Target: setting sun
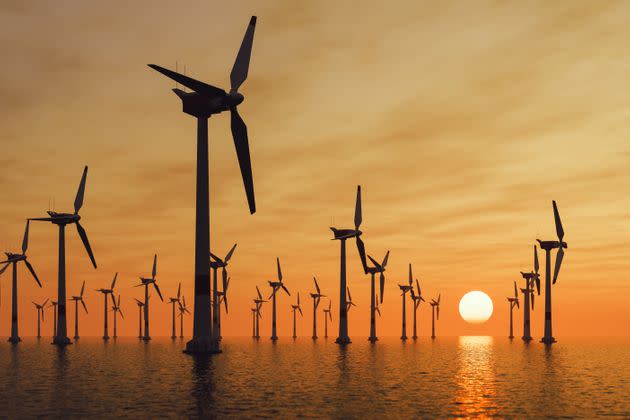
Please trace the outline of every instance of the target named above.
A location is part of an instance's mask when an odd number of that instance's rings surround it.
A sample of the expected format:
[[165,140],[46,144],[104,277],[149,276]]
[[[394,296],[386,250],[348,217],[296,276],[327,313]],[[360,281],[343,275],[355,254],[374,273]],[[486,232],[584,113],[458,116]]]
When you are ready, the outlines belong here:
[[466,321],[473,324],[480,324],[486,322],[491,317],[493,310],[493,304],[491,299],[486,293],[479,291],[471,291],[464,295],[460,301],[459,306],[459,312],[462,318]]

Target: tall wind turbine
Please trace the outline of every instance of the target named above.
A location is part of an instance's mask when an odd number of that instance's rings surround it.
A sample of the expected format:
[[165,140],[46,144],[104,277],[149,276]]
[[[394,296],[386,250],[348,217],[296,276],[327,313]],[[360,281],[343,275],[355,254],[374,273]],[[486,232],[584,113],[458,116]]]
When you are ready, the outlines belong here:
[[56,336],[57,318],[57,301],[52,300],[50,305],[49,308],[51,308],[53,313],[53,337]]
[[531,310],[535,309],[534,308],[535,294],[534,285],[536,285],[536,289],[540,294],[540,283],[539,266],[537,252],[537,248],[534,244],[534,272],[521,272],[522,277],[524,278],[526,283],[525,288],[520,289],[524,297],[524,312],[523,321],[524,323],[522,339],[527,342],[532,340],[531,334],[530,309],[530,301],[531,303]]
[[231,115],[231,130],[248,201],[250,212],[254,213],[256,209],[247,128],[236,107],[245,99],[238,89],[247,78],[256,22],[256,17],[252,16],[230,75],[231,88],[229,93],[221,89],[153,64],[148,65],[153,69],[191,89],[193,92],[185,92],[177,88],[172,90],[183,102],[183,112],[197,118],[196,228],[195,233],[195,290],[193,336],[186,346],[186,353],[220,353],[219,341],[212,339],[210,316],[210,269],[208,257],[210,250],[209,201],[208,120],[210,116],[229,110]]
[[316,323],[317,315],[317,309],[320,303],[321,298],[326,296],[322,294],[319,286],[315,277],[313,277],[314,283],[315,283],[316,293],[310,293],[310,295],[313,300],[313,333],[312,338],[317,340],[317,321]]
[[406,329],[406,293],[413,289],[412,267],[409,263],[409,274],[408,285],[399,285],[400,290],[401,288],[402,294],[401,292],[402,300],[402,331],[401,340],[407,340]]
[[144,305],[145,304],[141,301],[135,298],[133,299],[136,301],[138,308],[139,331],[138,338],[140,338],[141,339],[143,335],[142,332],[142,313]]
[[348,286],[347,289],[347,296],[348,296],[346,304],[346,311],[349,311],[352,306],[357,306],[352,300],[350,290]]
[[422,296],[420,287],[418,279],[415,279],[416,285],[417,294],[414,293],[413,286],[410,291],[412,300],[414,304],[413,321],[413,335],[412,337],[415,341],[418,337],[417,332],[417,311],[422,301],[426,302]]
[[272,299],[272,333],[271,340],[277,340],[278,338],[276,332],[276,297],[278,289],[283,289],[290,297],[290,293],[289,291],[282,282],[283,279],[280,265],[279,258],[277,260],[278,282],[267,281],[272,289],[272,293],[269,299]]
[[551,279],[551,250],[558,248],[556,256],[553,278],[553,284],[555,284],[560,270],[564,254],[564,249],[568,247],[567,243],[563,241],[564,233],[558,209],[555,200],[552,202],[553,208],[555,225],[558,241],[545,241],[537,240],[546,253],[545,289],[545,313],[544,336],[541,341],[542,343],[549,344],[556,342],[555,338],[553,337],[552,330],[551,291],[552,282]]
[[41,338],[40,319],[41,317],[41,321],[44,321],[44,310],[49,299],[46,299],[42,304],[38,304],[34,302],[32,302],[35,307],[36,307],[37,313],[37,339]]
[[93,266],[97,268],[96,262],[85,230],[80,223],[81,218],[79,212],[83,205],[88,167],[85,166],[83,173],[78,189],[74,204],[74,213],[59,213],[52,211],[47,212],[50,217],[44,218],[32,218],[29,220],[40,221],[48,221],[58,226],[59,230],[59,250],[58,279],[58,295],[57,299],[58,305],[58,322],[56,334],[53,340],[53,344],[62,345],[70,344],[71,342],[67,335],[66,298],[66,274],[65,243],[65,227],[69,224],[74,224],[90,259]]
[[180,313],[179,312],[180,320],[180,338],[184,338],[183,327],[183,321],[184,315],[189,314],[190,314],[190,312],[187,307],[184,295],[182,298],[182,302],[179,303],[179,307]]
[[113,323],[113,338],[117,338],[117,314],[120,313],[121,318],[124,319],[124,315],[121,309],[120,302],[121,304],[121,297],[119,294],[117,302],[115,300],[113,307],[112,306],[114,325]]
[[181,303],[180,301],[181,287],[181,283],[180,281],[178,288],[177,295],[174,299],[174,297],[170,297],[169,300],[169,304],[171,304],[172,308],[172,333],[171,338],[174,339],[176,338],[176,324],[175,305]]
[[108,309],[107,296],[110,295],[112,301],[115,306],[115,302],[113,292],[116,282],[118,273],[116,273],[109,289],[102,288],[100,289],[94,289],[98,292],[102,293],[104,297],[104,327],[103,340],[109,340],[108,327]]
[[439,293],[437,301],[434,299],[431,300],[430,304],[432,308],[432,333],[431,338],[434,339],[436,338],[435,333],[435,329],[436,311],[437,313],[437,320],[439,320],[439,308],[441,296]]
[[259,328],[260,324],[260,319],[262,319],[261,310],[262,304],[267,302],[267,300],[264,300],[262,295],[257,285],[256,287],[257,295],[257,299],[253,299],[256,306],[257,314],[254,338],[259,339],[260,337],[259,331],[261,330]]
[[323,310],[324,314],[325,326],[325,333],[324,338],[328,338],[328,332],[327,334],[328,329],[327,328],[329,318],[331,322],[333,321],[332,319],[331,308],[332,302],[333,301],[329,300],[329,304],[328,308]]
[[161,300],[163,303],[163,298],[161,294],[160,290],[156,283],[157,263],[157,253],[154,258],[151,278],[146,278],[140,277],[141,283],[135,286],[137,287],[144,286],[145,290],[144,313],[144,334],[142,338],[143,340],[147,341],[151,339],[149,332],[149,292],[148,294],[149,285],[153,284],[153,285]]
[[[383,298],[385,278],[384,274],[388,260],[390,250],[386,254],[381,264],[379,263],[370,256],[368,254],[368,257],[374,266],[367,266],[367,271],[371,276],[371,295],[370,318],[370,335],[368,339],[369,341],[374,342],[378,340],[376,333],[376,324],[375,313],[378,306],[378,302],[376,302],[375,281],[375,274],[380,274],[379,278],[380,284],[380,294],[381,304]],[[380,317],[380,310],[379,315]]]
[[74,301],[75,305],[75,328],[74,339],[79,339],[79,327],[78,304],[80,301],[87,315],[88,310],[85,302],[83,298],[85,285],[85,281],[84,280],[79,296],[72,296],[72,300]]
[[295,305],[291,305],[292,310],[293,314],[293,334],[292,338],[297,338],[296,331],[296,311],[299,311],[300,315],[303,316],[303,314],[300,303],[300,296],[298,291],[297,298],[297,304]]
[[348,333],[346,283],[346,240],[350,238],[356,238],[356,243],[363,267],[365,273],[367,274],[367,265],[364,244],[360,237],[362,233],[359,229],[362,222],[361,193],[360,184],[357,188],[357,192],[354,221],[355,229],[344,229],[342,230],[330,227],[334,235],[333,240],[339,240],[341,245],[340,262],[340,289],[339,324],[339,334],[335,342],[342,345],[351,343]]
[[509,339],[513,339],[514,338],[513,333],[513,309],[515,306],[520,309],[520,307],[516,282],[514,282],[514,297],[508,297],[507,299],[509,303],[510,309],[510,332]]
[[227,293],[229,286],[231,278],[228,276],[226,280],[224,277],[223,286],[223,290],[217,292],[218,304],[217,323],[217,327],[214,331],[216,335],[217,340],[222,340],[221,331],[221,305],[223,302],[226,315],[228,314],[228,306]]
[[27,221],[23,238],[21,254],[6,252],[5,254],[8,259],[0,263],[0,265],[4,265],[0,269],[0,276],[11,264],[12,268],[12,310],[11,335],[8,341],[12,343],[17,343],[21,341],[18,331],[18,306],[17,275],[17,264],[22,261],[25,265],[41,289],[41,283],[36,274],[30,262],[28,261],[26,253],[28,246],[29,222]]
[[212,304],[212,309],[213,313],[212,320],[212,333],[213,339],[219,341],[221,336],[220,331],[220,293],[218,289],[217,272],[220,267],[222,270],[223,291],[225,292],[228,277],[227,268],[229,262],[236,248],[237,244],[235,243],[223,260],[211,252],[210,251],[210,256],[213,260],[209,263],[213,273],[213,282],[212,289],[213,293]]

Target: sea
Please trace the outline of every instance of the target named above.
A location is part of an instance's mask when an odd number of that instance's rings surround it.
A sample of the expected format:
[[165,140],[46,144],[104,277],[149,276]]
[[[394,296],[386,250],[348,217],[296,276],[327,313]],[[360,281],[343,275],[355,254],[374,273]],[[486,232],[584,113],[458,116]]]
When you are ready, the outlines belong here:
[[333,338],[281,338],[275,343],[268,338],[224,337],[223,353],[210,356],[192,356],[182,353],[186,341],[158,337],[146,343],[135,338],[119,338],[105,342],[99,338],[82,338],[64,349],[51,345],[49,338],[26,338],[18,346],[0,342],[0,416],[8,418],[50,417],[61,418],[246,418],[250,417],[377,418],[630,418],[630,340],[626,338],[562,338],[550,348],[534,341],[527,344],[518,339],[483,336],[463,336],[401,341],[397,338],[383,338],[373,345],[364,337],[353,338],[353,343],[344,347],[336,345]]

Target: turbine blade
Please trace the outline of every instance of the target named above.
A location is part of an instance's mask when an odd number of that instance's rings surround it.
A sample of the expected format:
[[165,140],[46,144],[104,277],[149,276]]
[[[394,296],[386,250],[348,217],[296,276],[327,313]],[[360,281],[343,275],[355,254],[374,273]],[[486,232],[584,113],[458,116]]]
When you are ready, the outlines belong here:
[[223,98],[226,96],[226,92],[222,89],[216,87],[191,78],[181,74],[154,64],[148,64],[149,67],[153,69],[188,88],[209,99],[219,98]]
[[110,289],[112,290],[114,289],[117,278],[118,273],[116,272],[111,285]]
[[154,281],[157,271],[157,254],[155,254],[154,257],[153,265],[152,270],[152,278]]
[[355,208],[355,214],[354,219],[355,229],[358,230],[362,222],[362,216],[361,195],[361,187],[359,184],[357,187],[357,192]]
[[256,211],[254,187],[248,138],[247,127],[238,112],[236,107],[230,108],[231,114],[231,129],[235,148],[243,181],[248,203],[251,215]]
[[361,236],[356,236],[356,241],[357,247],[361,261],[365,275],[368,271],[366,256],[365,247],[364,243],[360,237]]
[[83,306],[86,313],[87,315],[88,311],[86,304],[83,300],[81,300],[82,306]]
[[301,316],[303,316],[303,313],[301,308],[299,307],[297,308]]
[[534,300],[535,294],[533,293],[531,293],[531,308],[533,311],[534,307]]
[[537,251],[537,247],[538,246],[534,245],[534,265],[535,273],[537,274],[539,270],[539,263]]
[[281,284],[282,289],[284,289],[284,290],[289,296],[291,295],[289,291],[285,286],[284,284]]
[[556,256],[554,272],[552,285],[553,284],[555,284],[558,277],[562,262],[564,254],[563,248],[561,245],[559,249]]
[[25,230],[23,238],[22,249],[22,254],[25,254],[28,248],[28,242],[29,228],[30,222],[28,219],[25,228]]
[[211,258],[220,263],[223,263],[223,260],[222,260],[217,256],[211,252],[210,253]]
[[410,262],[409,267],[409,275],[408,280],[410,285],[411,285],[413,281],[412,270],[412,266]]
[[416,279],[416,285],[418,297],[422,296],[421,295],[421,291],[418,279]]
[[75,224],[79,235],[82,241],[90,259],[94,268],[97,268],[97,266],[91,247],[86,233],[85,230],[78,221]]
[[559,213],[556,202],[554,199],[552,202],[553,206],[554,218],[557,235],[560,242],[562,242],[564,234],[564,232],[561,221]]
[[85,280],[82,285],[82,287],[80,293],[80,297],[83,297],[85,284]]
[[28,260],[24,260],[24,262],[27,268],[30,272],[33,277],[41,289],[42,285],[35,272],[31,264]]
[[116,301],[114,296],[113,293],[108,294],[110,295],[113,305],[116,306]]
[[260,300],[264,299],[262,297],[262,295],[257,285],[256,288],[259,300]]
[[368,254],[367,257],[378,270],[381,270],[382,268],[381,264],[376,261]]
[[124,315],[121,309],[119,308],[117,309],[120,314],[121,318],[124,319]]
[[518,295],[517,290],[516,281],[514,281],[514,294],[516,299],[518,299]]
[[181,293],[181,281],[178,286],[177,298],[178,300],[179,301]]
[[282,279],[282,275],[281,268],[278,256],[277,259],[277,265],[278,279],[281,283]]
[[156,290],[161,300],[162,302],[163,300],[163,298],[159,288],[156,282],[154,281],[153,283],[154,287]]
[[348,300],[351,301],[352,301],[351,295],[349,287],[347,287]]
[[222,280],[223,292],[226,292],[228,285],[228,280],[227,271],[225,267],[223,267],[222,272]]
[[75,213],[73,214],[78,214],[83,204],[87,173],[88,172],[88,168],[89,167],[85,166],[81,180],[78,189],[75,199],[74,206]]
[[246,31],[240,48],[238,53],[230,75],[231,89],[233,91],[237,91],[242,84],[247,78],[255,29],[257,17],[256,16],[252,16]]
[[225,309],[226,315],[228,312],[228,301],[227,296],[225,293],[223,296],[223,301]]
[[321,294],[320,288],[317,281],[315,277],[313,277],[317,292],[318,295],[322,295]]
[[383,260],[382,265],[381,263],[382,268],[385,268],[387,264],[389,255],[390,253],[390,251],[388,250]]
[[234,252],[237,245],[236,243],[235,243],[226,256],[224,260],[226,264],[229,260],[230,260]]
[[9,266],[11,264],[7,262],[0,270],[0,275],[4,273]]
[[383,303],[384,287],[385,281],[385,277],[383,273],[381,273],[380,276],[380,301],[381,305]]

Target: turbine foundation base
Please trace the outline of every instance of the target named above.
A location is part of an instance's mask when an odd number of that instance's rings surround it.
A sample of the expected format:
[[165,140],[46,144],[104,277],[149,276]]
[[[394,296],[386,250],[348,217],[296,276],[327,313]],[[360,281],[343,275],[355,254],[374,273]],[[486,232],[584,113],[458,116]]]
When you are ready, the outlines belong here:
[[56,345],[63,346],[67,345],[72,344],[71,340],[67,337],[54,337],[53,340],[52,344]]
[[335,341],[336,344],[344,345],[352,343],[349,337],[338,337]]
[[556,341],[554,337],[544,337],[539,341],[542,343],[547,344],[551,344],[556,343]]
[[13,343],[18,343],[22,341],[20,337],[10,337],[8,340],[8,342]]
[[183,352],[187,354],[218,354],[222,352],[217,343],[209,337],[198,337],[191,340],[186,344],[186,348]]
[[379,341],[378,340],[378,338],[376,337],[370,337],[369,336],[368,341],[373,342]]

